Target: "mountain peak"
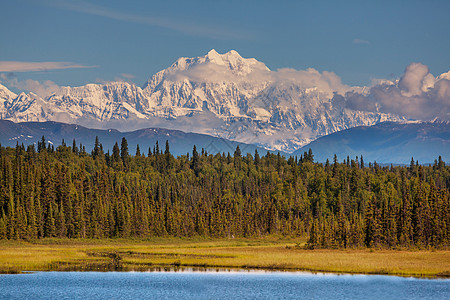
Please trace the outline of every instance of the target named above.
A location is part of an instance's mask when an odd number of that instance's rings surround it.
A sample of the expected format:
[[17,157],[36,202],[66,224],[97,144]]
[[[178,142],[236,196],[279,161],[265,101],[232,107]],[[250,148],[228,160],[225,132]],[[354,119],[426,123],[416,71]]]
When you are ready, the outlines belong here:
[[209,57],[216,57],[221,55],[214,49],[211,49],[207,54],[206,56]]
[[231,50],[228,52],[223,54],[219,54],[215,49],[213,49],[209,51],[205,57],[211,61],[215,61],[218,60],[222,62],[225,61],[232,59],[237,60],[241,60],[243,59],[241,55],[235,50]]
[[17,95],[9,90],[8,88],[0,83],[0,99],[10,100],[17,97]]
[[239,53],[238,52],[234,50],[231,50],[225,54],[230,55],[237,56],[241,57]]
[[223,55],[219,54],[215,49],[211,49],[206,55],[205,58],[205,62],[209,62],[214,63],[219,65],[223,65],[224,63],[223,59]]
[[235,50],[231,50],[228,52],[223,54],[219,54],[215,49],[211,49],[204,58],[204,62],[201,57],[197,59],[199,63],[211,63],[224,66],[226,67],[234,73],[238,75],[244,75],[248,74],[257,69],[259,70],[270,71],[265,64],[259,61],[254,58],[244,58]]
[[[197,57],[179,57],[170,67],[159,72],[151,77],[144,85],[141,89],[153,89],[167,78],[176,78],[176,80],[182,79],[181,81],[186,79],[186,74],[194,70],[193,73],[202,74],[222,74],[226,79],[231,76],[244,77],[255,71],[261,71],[266,72],[271,70],[263,63],[253,58],[244,58],[235,50],[231,50],[223,54],[218,53],[215,49],[211,49],[206,55]],[[181,74],[181,76],[176,76]]]

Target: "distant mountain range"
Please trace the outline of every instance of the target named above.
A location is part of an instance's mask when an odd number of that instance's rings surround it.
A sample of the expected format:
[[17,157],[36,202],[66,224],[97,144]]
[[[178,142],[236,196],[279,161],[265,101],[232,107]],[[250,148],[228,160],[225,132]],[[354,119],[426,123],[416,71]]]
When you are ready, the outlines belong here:
[[[357,127],[345,130],[322,137],[292,153],[279,152],[285,156],[300,156],[311,148],[313,152],[315,161],[324,162],[328,159],[332,161],[335,153],[340,162],[348,156],[353,159],[362,155],[366,162],[409,164],[412,156],[421,163],[433,163],[440,155],[445,162],[450,162],[450,122],[434,122],[401,123],[387,122],[374,125]],[[268,151],[253,144],[246,144],[202,134],[186,133],[181,131],[157,128],[142,129],[129,132],[122,132],[112,129],[105,130],[91,129],[77,125],[54,122],[30,122],[16,123],[5,120],[0,120],[0,145],[14,147],[17,143],[27,145],[37,143],[44,135],[46,140],[56,146],[61,144],[62,138],[70,146],[75,138],[78,147],[80,143],[85,146],[87,151],[91,151],[94,145],[95,138],[97,135],[105,150],[111,150],[115,142],[120,143],[123,136],[127,139],[130,151],[133,155],[138,143],[142,153],[147,154],[149,147],[153,148],[157,140],[162,151],[164,149],[165,141],[169,141],[171,153],[175,155],[183,155],[191,151],[195,144],[199,151],[203,148],[209,153],[215,154],[223,152],[233,154],[238,144],[244,156],[247,153],[254,154],[255,148],[262,156]]]
[[149,146],[152,150],[158,140],[160,150],[164,151],[166,139],[169,142],[170,152],[175,155],[184,155],[188,152],[192,152],[194,144],[200,152],[203,147],[208,153],[215,154],[219,152],[230,153],[232,156],[238,144],[244,156],[248,152],[253,154],[256,148],[262,156],[268,151],[257,146],[237,142],[201,134],[191,133],[186,133],[176,130],[172,130],[157,128],[151,128],[138,130],[130,132],[122,132],[112,129],[107,130],[91,129],[82,126],[49,121],[51,122],[30,122],[16,123],[5,120],[0,120],[0,144],[3,146],[15,147],[17,143],[26,145],[37,144],[41,139],[43,135],[47,143],[53,144],[55,147],[61,144],[63,139],[68,146],[72,146],[74,138],[78,147],[81,143],[89,153],[93,148],[96,136],[99,136],[99,141],[103,146],[105,152],[112,149],[115,142],[121,143],[122,137],[126,137],[129,147],[130,153],[134,154],[136,150],[136,145],[139,144],[141,152],[147,155]]
[[412,157],[420,163],[433,163],[440,155],[444,161],[450,162],[450,122],[442,122],[437,121],[433,122],[400,123],[387,122],[369,126],[356,127],[331,134],[320,138],[292,153],[299,156],[310,148],[312,149],[314,156],[314,160],[323,162],[327,159],[333,161],[334,154],[336,154],[340,162],[348,156],[353,159],[362,155],[366,162],[372,161],[376,161],[380,163],[398,163],[409,164]]
[[400,121],[405,119],[396,115],[348,109],[336,94],[356,90],[360,93],[364,93],[364,88],[344,86],[335,74],[330,72],[319,72],[313,69],[302,71],[287,69],[272,71],[263,63],[252,58],[248,59],[241,57],[236,51],[220,54],[212,50],[204,56],[192,58],[180,58],[168,68],[153,75],[142,88],[125,82],[111,82],[104,84],[89,84],[78,87],[63,87],[45,98],[32,93],[21,93],[17,95],[0,84],[0,119],[9,120],[16,122],[35,121],[55,121],[78,124],[91,128],[114,128],[125,131],[151,127],[175,129],[190,132],[201,133],[276,150],[291,152],[321,136],[356,126],[376,124],[385,121]]

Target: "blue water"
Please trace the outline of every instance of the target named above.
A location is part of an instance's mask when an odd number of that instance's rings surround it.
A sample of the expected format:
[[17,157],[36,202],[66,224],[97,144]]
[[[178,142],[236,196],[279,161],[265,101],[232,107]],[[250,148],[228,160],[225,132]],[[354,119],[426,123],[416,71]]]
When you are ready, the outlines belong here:
[[37,273],[10,275],[0,275],[0,299],[157,299],[450,299],[450,279],[424,279],[371,275],[347,275],[271,272],[104,272],[38,272]]

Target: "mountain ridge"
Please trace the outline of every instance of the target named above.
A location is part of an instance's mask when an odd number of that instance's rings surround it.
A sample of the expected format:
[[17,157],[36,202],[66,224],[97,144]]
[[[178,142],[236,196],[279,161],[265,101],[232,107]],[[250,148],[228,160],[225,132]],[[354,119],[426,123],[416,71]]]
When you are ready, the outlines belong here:
[[[227,140],[206,135],[159,128],[146,128],[128,132],[124,132],[114,129],[92,129],[76,124],[68,124],[54,121],[42,122],[27,122],[17,123],[7,120],[0,120],[0,144],[3,146],[15,147],[17,143],[27,145],[37,144],[41,139],[43,135],[47,142],[56,146],[61,144],[63,138],[66,144],[71,145],[73,140],[76,139],[77,147],[81,142],[88,152],[93,149],[95,138],[98,137],[106,152],[111,149],[116,142],[120,144],[123,137],[127,139],[130,152],[134,154],[138,143],[142,154],[146,154],[149,147],[153,148],[157,140],[161,150],[167,140],[169,142],[171,153],[175,155],[186,155],[187,152],[191,152],[195,144],[198,150],[203,149],[211,154],[224,153],[229,153],[233,154],[237,146],[239,146],[244,156],[247,153],[254,154],[255,150],[264,155],[268,151],[256,146]],[[282,156],[287,154],[281,152]]]
[[363,125],[371,125],[385,121],[400,121],[406,119],[400,116],[384,113],[348,109],[335,95],[358,87],[344,86],[332,72],[319,72],[313,69],[298,71],[287,69],[272,71],[263,63],[253,58],[243,58],[234,49],[222,55],[211,49],[205,56],[190,58],[180,58],[169,67],[155,74],[141,87],[125,82],[111,82],[103,84],[89,84],[78,87],[62,87],[57,91],[46,97],[22,93],[18,96],[6,89],[0,88],[0,118],[17,122],[30,121],[55,121],[78,124],[94,128],[107,128],[112,127],[127,131],[147,127],[161,127],[210,135],[249,144],[254,144],[272,150],[291,152],[321,136],[352,127]]
[[[355,127],[322,137],[292,153],[279,152],[285,156],[300,156],[312,149],[315,161],[321,162],[332,161],[335,153],[340,161],[349,157],[353,159],[363,156],[366,162],[377,162],[383,164],[409,164],[412,156],[422,164],[431,163],[440,156],[446,162],[450,162],[450,121],[445,121],[436,120],[431,122],[406,122],[400,123],[386,122],[370,126]],[[98,136],[106,151],[111,149],[115,142],[120,143],[123,136],[127,139],[132,154],[139,143],[142,154],[147,152],[148,147],[152,148],[158,140],[161,148],[168,139],[173,155],[183,155],[191,151],[195,144],[199,150],[203,148],[210,154],[225,153],[233,154],[238,144],[244,156],[246,152],[253,155],[255,150],[264,155],[268,150],[253,145],[235,142],[206,135],[159,128],[146,128],[128,132],[124,132],[114,129],[90,129],[79,125],[62,123],[52,121],[46,122],[30,122],[16,123],[6,120],[0,120],[0,145],[5,146],[15,147],[17,143],[27,145],[38,143],[43,135],[52,144],[59,145],[63,138],[67,144],[71,144],[73,139],[86,146],[87,151],[92,150],[95,138]],[[279,151],[270,151],[275,154]]]
[[409,164],[412,157],[422,163],[431,163],[440,156],[445,162],[450,162],[450,122],[437,120],[430,122],[405,122],[401,123],[391,122],[380,123],[372,126],[361,126],[348,129],[322,137],[299,149],[292,154],[301,156],[306,151],[312,149],[315,160],[322,162],[327,160],[332,161],[335,153],[340,161],[348,156],[352,159],[363,156],[365,161],[369,162]]

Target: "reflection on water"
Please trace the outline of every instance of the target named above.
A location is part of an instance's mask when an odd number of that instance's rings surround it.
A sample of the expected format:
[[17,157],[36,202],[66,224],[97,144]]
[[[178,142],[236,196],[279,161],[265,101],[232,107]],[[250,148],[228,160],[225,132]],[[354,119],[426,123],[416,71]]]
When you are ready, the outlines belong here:
[[226,298],[261,299],[378,299],[448,299],[450,294],[450,279],[423,279],[376,275],[342,275],[321,273],[317,274],[306,272],[278,272],[220,269],[206,270],[202,268],[155,268],[146,272],[39,272],[27,274],[7,275],[0,275],[0,299],[8,299],[12,298],[23,299],[52,299],[59,298],[68,299],[107,298],[111,299],[162,298],[185,299],[222,299]]

